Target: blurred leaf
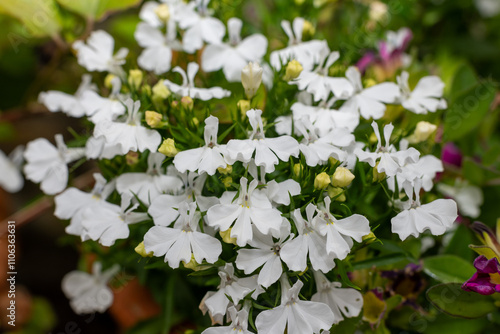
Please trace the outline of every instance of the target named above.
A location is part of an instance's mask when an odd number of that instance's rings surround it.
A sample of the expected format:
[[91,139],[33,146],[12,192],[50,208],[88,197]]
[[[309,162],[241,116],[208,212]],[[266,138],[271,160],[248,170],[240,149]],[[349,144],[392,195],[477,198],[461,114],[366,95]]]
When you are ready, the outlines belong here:
[[375,266],[377,267],[387,265],[393,264],[407,259],[407,256],[403,253],[395,253],[389,255],[383,256],[379,256],[366,260],[355,262],[352,265],[352,270],[366,269]]
[[452,237],[448,245],[447,245],[444,253],[458,256],[463,259],[467,261],[472,262],[474,258],[474,253],[469,249],[469,245],[473,242],[473,237],[471,232],[469,228],[462,224],[459,224]]
[[496,307],[493,299],[489,296],[484,296],[475,292],[465,291],[461,289],[461,284],[457,283],[451,283],[447,284],[441,284],[431,287],[426,294],[429,301],[438,309],[452,316],[470,319],[478,318],[486,315],[496,310]]
[[488,166],[493,164],[496,162],[500,161],[500,143],[496,143],[490,147],[485,153],[483,157],[483,161],[484,165]]
[[469,157],[465,157],[463,161],[463,172],[466,179],[473,183],[477,185],[483,185],[486,181],[500,177],[500,171],[496,170],[493,168],[488,169],[487,167],[483,166]]
[[425,329],[425,334],[436,334],[451,333],[470,334],[474,334],[485,333],[484,329],[488,324],[488,319],[459,319],[451,317],[445,314],[440,314],[434,321],[429,323],[429,324]]
[[0,0],[0,13],[4,13],[18,19],[24,24],[29,35],[29,37],[38,37],[53,36],[59,32],[61,27],[61,19],[57,8],[53,0],[18,0],[14,1],[10,0]]
[[470,278],[476,271],[473,265],[460,257],[453,255],[439,255],[424,259],[423,264],[424,271],[433,278],[444,283],[450,283],[454,282],[461,283]]
[[136,6],[142,1],[140,0],[89,0],[85,1],[63,0],[57,0],[57,2],[69,10],[81,15],[87,18],[95,20],[99,20],[103,18],[113,11],[118,11],[127,9],[131,7]]
[[451,94],[450,98],[452,102],[459,96],[465,92],[471,89],[478,84],[477,76],[473,68],[466,64],[462,64],[455,73],[453,79],[451,89]]

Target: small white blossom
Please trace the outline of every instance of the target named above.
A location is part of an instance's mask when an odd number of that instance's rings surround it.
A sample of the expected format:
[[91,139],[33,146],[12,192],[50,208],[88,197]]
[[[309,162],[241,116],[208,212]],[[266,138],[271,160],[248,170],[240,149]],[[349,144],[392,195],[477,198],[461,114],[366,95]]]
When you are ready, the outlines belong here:
[[473,218],[479,217],[481,210],[480,208],[484,201],[484,197],[481,188],[470,184],[466,181],[461,181],[457,179],[454,186],[442,183],[437,185],[437,190],[442,193],[442,194],[455,200],[458,206],[459,211],[461,215],[467,216]]
[[401,102],[403,107],[417,114],[427,114],[427,112],[434,112],[440,109],[447,109],[447,102],[442,97],[443,95],[444,83],[438,76],[429,76],[421,78],[413,91],[410,91],[408,80],[409,76],[408,72],[404,71],[397,78],[398,83],[401,90]]
[[23,188],[24,184],[24,179],[21,173],[21,165],[24,160],[23,156],[24,150],[24,146],[18,146],[10,153],[8,157],[0,149],[0,170],[2,171],[0,174],[0,186],[7,191],[13,193],[17,192]]

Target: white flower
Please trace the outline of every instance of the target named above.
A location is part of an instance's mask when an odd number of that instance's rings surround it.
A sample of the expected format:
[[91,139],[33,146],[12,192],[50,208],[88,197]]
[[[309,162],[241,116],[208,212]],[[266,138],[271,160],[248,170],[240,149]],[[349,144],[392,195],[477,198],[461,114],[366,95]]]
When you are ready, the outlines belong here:
[[270,56],[270,63],[278,72],[282,66],[288,63],[288,61],[295,59],[301,64],[304,70],[311,70],[313,66],[319,62],[321,50],[329,48],[326,41],[313,40],[305,42],[302,42],[302,33],[305,20],[300,17],[296,17],[293,22],[293,31],[290,22],[285,20],[281,21],[281,25],[285,33],[289,39],[288,47],[272,52]]
[[182,180],[175,176],[165,175],[162,170],[161,166],[165,158],[163,154],[155,152],[151,152],[148,157],[148,170],[144,173],[125,173],[118,176],[116,180],[116,189],[120,195],[127,194],[132,195],[136,195],[142,203],[148,205],[161,194],[166,193],[175,194],[179,192],[183,186]]
[[202,48],[204,41],[210,44],[219,44],[222,40],[225,34],[225,25],[219,20],[210,16],[212,11],[207,8],[210,0],[195,0],[178,12],[178,17],[176,18],[179,22],[180,29],[187,29],[183,36],[183,45],[185,52],[192,53]]
[[[422,188],[426,191],[430,191],[433,186],[433,180],[438,172],[442,172],[444,169],[441,160],[431,155],[425,155],[427,156],[420,157],[418,161],[414,163],[408,163],[401,167],[401,171],[394,176],[388,178],[387,181],[388,187],[391,191],[395,191],[395,181],[397,181],[399,189],[402,189],[404,181],[408,181],[413,184],[414,180],[419,179],[422,184]],[[403,144],[404,140],[401,141]]]
[[333,312],[335,317],[334,322],[336,324],[344,320],[344,316],[349,318],[358,316],[363,306],[363,297],[360,292],[352,288],[341,288],[341,283],[337,282],[330,282],[325,275],[318,271],[314,271],[314,277],[316,282],[317,292],[311,297],[311,301],[324,303],[328,305]]
[[85,150],[85,154],[88,159],[111,159],[117,155],[122,154],[122,148],[120,143],[114,143],[110,144],[106,143],[105,138],[101,136],[97,138],[91,137],[87,140]]
[[324,48],[321,53],[319,64],[314,71],[303,70],[297,78],[289,83],[296,84],[299,90],[305,90],[314,95],[314,101],[327,100],[331,91],[338,98],[346,98],[352,94],[353,88],[350,82],[346,78],[328,77],[328,70],[339,57],[339,52],[332,52],[328,54],[329,50]]
[[350,66],[346,72],[346,76],[354,88],[354,92],[339,110],[342,111],[358,113],[359,112],[363,118],[368,119],[372,118],[377,119],[381,118],[384,114],[386,107],[384,103],[395,103],[400,94],[399,87],[395,84],[390,82],[386,82],[363,89],[361,79],[361,75],[359,71],[356,67]]
[[276,166],[280,160],[287,161],[290,156],[298,157],[299,151],[299,146],[297,141],[293,138],[289,136],[283,136],[275,138],[266,138],[264,134],[263,124],[261,116],[263,111],[252,109],[246,113],[253,130],[248,140],[230,140],[226,147],[231,159],[249,163],[255,151],[255,162],[257,166],[264,166],[266,173],[270,173],[274,171]]
[[121,87],[121,82],[118,77],[114,77],[111,81],[112,85],[112,93],[106,98],[101,96],[93,90],[87,90],[82,93],[79,98],[80,105],[85,109],[85,114],[89,116],[89,120],[95,124],[97,124],[103,121],[112,121],[116,119],[116,117],[125,114],[126,109],[121,100],[123,97],[119,95]]
[[69,188],[54,198],[55,206],[55,210],[54,215],[58,218],[64,220],[70,219],[70,224],[65,228],[66,233],[73,235],[84,236],[82,222],[83,218],[83,214],[87,208],[93,208],[107,202],[106,198],[115,190],[115,183],[114,181],[107,183],[106,179],[100,174],[96,173],[94,174],[95,184],[91,193],[84,192],[74,187]]
[[434,112],[439,109],[447,109],[447,101],[442,98],[443,94],[444,84],[440,78],[436,76],[429,76],[421,78],[413,91],[410,91],[408,83],[409,74],[404,70],[397,78],[398,83],[401,90],[401,102],[403,107],[417,114],[427,114],[427,112]]
[[92,274],[80,271],[73,271],[66,274],[63,279],[61,284],[63,292],[70,301],[70,305],[75,313],[80,314],[99,312],[102,313],[108,309],[113,303],[113,294],[111,290],[107,285],[108,281],[118,272],[120,266],[116,265],[101,273],[102,264],[94,261],[92,269]]
[[240,75],[241,81],[245,91],[246,97],[250,99],[257,94],[256,93],[262,82],[263,68],[259,64],[255,62],[250,62],[240,70]]
[[75,94],[73,95],[58,91],[53,91],[41,92],[38,98],[38,102],[43,104],[52,112],[62,111],[69,116],[74,117],[81,117],[87,114],[85,106],[82,105],[81,100],[83,93],[87,91],[93,91],[97,89],[95,85],[91,83],[92,78],[90,74],[85,74],[82,76],[82,80]]
[[125,122],[116,122],[104,120],[97,124],[94,130],[94,137],[98,138],[103,135],[108,145],[121,144],[121,153],[124,155],[130,151],[141,152],[148,150],[155,152],[161,142],[161,135],[155,130],[149,129],[141,125],[141,114],[139,113],[140,101],[133,101],[132,99],[128,99],[125,103],[128,111],[128,116]]
[[66,187],[68,180],[68,169],[67,164],[79,159],[84,156],[84,148],[67,148],[63,140],[62,135],[58,134],[55,137],[57,148],[44,138],[39,138],[33,141],[29,142],[24,153],[24,157],[27,163],[24,167],[24,171],[26,178],[36,183],[40,183],[41,190],[46,194],[52,195],[62,191]]
[[299,235],[285,244],[282,248],[280,252],[281,259],[286,263],[290,270],[303,272],[307,267],[307,259],[308,253],[311,264],[314,270],[320,270],[326,273],[335,268],[335,263],[332,256],[328,255],[326,249],[326,237],[320,234],[315,221],[313,218],[317,208],[310,202],[306,208],[307,221],[302,216],[299,209],[295,209],[292,214],[293,219]]
[[263,235],[256,230],[253,239],[248,243],[255,248],[247,249],[242,249],[238,250],[238,255],[236,259],[236,265],[239,269],[243,270],[245,274],[250,274],[258,268],[262,266],[258,276],[258,284],[266,288],[270,286],[279,279],[283,271],[280,255],[280,251],[285,241],[290,235],[290,225],[286,220],[282,225],[280,231],[279,239],[275,242],[271,236]]
[[420,154],[416,149],[411,147],[407,149],[399,151],[395,149],[394,145],[390,144],[390,138],[394,127],[391,123],[384,126],[384,133],[385,145],[382,147],[382,141],[378,125],[374,120],[372,123],[372,127],[378,140],[376,152],[368,152],[364,151],[359,148],[355,149],[354,153],[357,155],[360,161],[369,163],[371,167],[375,167],[376,160],[380,158],[377,168],[379,173],[384,173],[389,177],[394,176],[401,171],[401,167],[409,163],[413,163],[417,162]]
[[[404,182],[404,190],[408,197],[408,201],[400,203],[403,210],[391,220],[392,226],[392,232],[398,234],[401,240],[405,240],[410,235],[417,237],[427,229],[434,235],[442,235],[451,227],[458,216],[457,211],[457,204],[452,199],[439,199],[427,204],[420,205],[420,196],[421,184],[416,179],[414,187],[408,182]],[[413,193],[415,193],[415,200],[413,200]]]
[[461,181],[457,179],[454,186],[448,185],[440,182],[437,186],[437,190],[446,196],[454,199],[457,203],[460,214],[466,216],[473,218],[479,217],[481,210],[480,208],[483,203],[484,199],[483,193],[480,187],[471,185],[466,181]]
[[314,218],[317,222],[316,227],[322,235],[327,236],[326,249],[328,254],[342,260],[348,255],[353,245],[352,238],[358,242],[362,242],[362,237],[370,233],[369,221],[364,216],[357,214],[341,219],[337,219],[331,214],[330,209],[331,199],[327,195],[324,199],[324,206],[321,206],[318,211],[318,215]]
[[105,202],[97,206],[88,207],[83,211],[82,222],[83,231],[81,236],[83,240],[91,239],[98,242],[102,245],[107,247],[111,246],[119,239],[127,239],[130,233],[128,225],[144,221],[149,219],[147,213],[137,212],[132,212],[138,207],[137,203],[129,207],[131,196],[121,195],[129,200],[122,199],[121,206]]
[[206,47],[203,52],[201,61],[203,71],[208,72],[216,71],[222,69],[227,80],[231,82],[237,82],[241,80],[241,71],[248,62],[259,62],[266,53],[268,43],[266,38],[261,34],[254,34],[242,40],[241,34],[242,21],[238,18],[230,18],[228,21],[228,27],[229,43],[211,44]]
[[230,238],[236,238],[237,244],[241,247],[247,244],[253,239],[253,234],[252,227],[256,227],[260,232],[266,235],[271,234],[277,237],[279,234],[282,221],[281,212],[273,208],[271,202],[263,192],[255,191],[258,184],[257,180],[253,180],[247,188],[248,181],[244,176],[240,180],[239,196],[232,204],[217,204],[207,210],[207,225],[218,228],[222,231],[226,231],[232,226]]
[[261,312],[257,317],[255,323],[259,334],[272,334],[283,333],[287,327],[287,334],[292,334],[319,333],[321,329],[326,330],[330,329],[335,320],[334,315],[328,306],[323,303],[311,301],[304,301],[299,299],[299,293],[304,284],[299,279],[291,288],[285,273],[281,279],[281,290],[282,294],[280,306]]
[[245,307],[238,312],[235,307],[231,306],[228,310],[229,316],[232,322],[230,326],[218,327],[212,327],[207,329],[202,332],[202,334],[233,334],[237,333],[242,334],[251,334],[253,333],[247,330],[248,324],[248,309],[249,308]]
[[210,116],[205,119],[205,124],[204,136],[206,145],[203,147],[192,149],[180,152],[174,158],[173,162],[178,171],[182,173],[188,170],[193,172],[197,170],[200,174],[204,172],[213,176],[218,168],[225,168],[227,165],[226,161],[223,156],[225,152],[225,145],[220,147],[217,143],[217,137],[219,121],[217,117]]
[[101,72],[106,71],[121,76],[125,75],[121,67],[125,62],[125,58],[128,53],[128,49],[124,48],[119,49],[117,53],[113,56],[114,48],[114,41],[113,37],[103,30],[98,30],[93,32],[87,40],[87,45],[82,41],[77,41],[73,43],[73,47],[77,52],[78,63],[89,71],[97,71]]
[[23,160],[24,146],[18,146],[10,153],[8,157],[0,149],[0,186],[5,190],[11,193],[15,193],[22,189],[24,183],[24,179],[21,173],[20,169],[24,159]]
[[206,101],[214,98],[218,98],[218,99],[230,96],[231,92],[220,87],[204,88],[196,88],[194,85],[194,78],[199,69],[199,64],[192,62],[190,62],[187,67],[187,74],[183,69],[178,66],[173,69],[173,72],[179,73],[182,77],[183,81],[182,85],[176,84],[168,80],[164,80],[164,84],[173,92],[181,96],[188,96]]
[[152,252],[156,256],[164,256],[164,261],[168,263],[171,268],[178,268],[181,261],[185,263],[191,262],[192,255],[196,262],[201,264],[204,259],[209,263],[215,263],[222,251],[221,243],[215,238],[207,234],[198,231],[199,222],[201,218],[200,212],[196,210],[196,203],[192,202],[188,204],[184,202],[179,205],[179,217],[172,228],[161,226],[154,226],[144,235],[144,244],[147,253]]

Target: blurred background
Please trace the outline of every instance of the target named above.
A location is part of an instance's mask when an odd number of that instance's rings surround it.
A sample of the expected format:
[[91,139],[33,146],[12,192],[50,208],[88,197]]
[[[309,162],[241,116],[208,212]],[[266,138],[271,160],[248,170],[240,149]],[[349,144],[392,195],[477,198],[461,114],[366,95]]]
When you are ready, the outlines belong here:
[[[402,1],[282,0],[213,0],[211,4],[219,18],[224,21],[233,16],[241,17],[245,21],[243,35],[258,31],[269,37],[271,50],[283,47],[285,39],[279,21],[300,16],[310,20],[320,32],[317,38],[326,38],[331,49],[341,51],[341,61],[347,64],[355,64],[369,51],[376,50],[378,41],[384,39],[388,30],[396,31],[404,26],[410,28],[414,36],[406,52],[427,69],[433,64],[435,74],[440,75],[447,84],[446,94],[450,94],[451,81],[459,70],[465,83],[476,80],[498,81],[500,77],[500,0],[414,0]],[[0,0],[0,149],[7,154],[17,146],[43,136],[53,142],[54,134],[61,133],[70,140],[77,134],[84,134],[87,128],[77,119],[71,119],[60,113],[51,113],[37,102],[39,92],[50,90],[60,90],[71,94],[75,92],[85,71],[77,63],[70,45],[76,40],[86,38],[92,30],[104,29],[114,36],[118,47],[126,47],[131,51],[128,58],[130,69],[138,66],[132,62],[141,50],[132,36],[138,22],[139,0]],[[78,248],[73,239],[65,237],[64,224],[53,217],[52,199],[43,196],[37,185],[27,182],[21,193],[9,194],[0,189],[0,217],[2,221],[1,234],[5,232],[5,218],[14,214],[18,224],[16,231],[18,310],[16,333],[80,333],[113,333],[123,331],[124,326],[119,311],[91,316],[81,316],[74,314],[60,288],[61,278],[68,272],[75,269],[79,260]],[[466,134],[455,140],[464,154],[473,158],[488,153],[493,145],[493,162],[497,162],[500,154],[498,123],[498,108],[489,108]],[[480,220],[493,223],[498,215],[499,187],[486,178],[477,179],[478,169],[471,171],[473,181],[484,188],[485,202]],[[89,164],[79,168],[76,175],[83,187],[93,166]],[[0,292],[0,326],[4,326],[6,296]],[[0,268],[0,290],[7,289],[4,273]],[[103,82],[104,74],[93,74],[93,82]],[[5,239],[0,240],[0,252],[6,252]],[[6,253],[0,253],[0,262],[7,258]]]

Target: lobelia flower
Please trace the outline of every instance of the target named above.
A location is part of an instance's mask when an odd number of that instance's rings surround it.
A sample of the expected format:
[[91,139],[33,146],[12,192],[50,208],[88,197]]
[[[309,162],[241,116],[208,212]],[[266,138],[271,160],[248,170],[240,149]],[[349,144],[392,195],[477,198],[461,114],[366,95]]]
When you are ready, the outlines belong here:
[[363,89],[360,71],[355,67],[351,66],[347,70],[345,75],[354,89],[352,94],[345,102],[339,110],[345,112],[359,113],[363,118],[368,119],[372,118],[377,119],[381,118],[384,114],[386,107],[384,103],[395,103],[400,94],[399,88],[396,84],[389,82],[382,83]]
[[86,143],[85,150],[85,154],[88,159],[111,159],[116,156],[122,154],[122,148],[120,143],[115,143],[107,144],[105,138],[101,136],[97,138],[93,137],[89,137]]
[[270,57],[270,62],[273,68],[279,71],[283,65],[294,59],[298,61],[302,66],[304,70],[311,70],[315,64],[319,63],[320,57],[320,51],[328,48],[326,41],[313,40],[305,42],[302,42],[302,35],[304,23],[304,19],[300,17],[296,17],[293,21],[293,29],[289,21],[285,20],[281,21],[281,26],[288,37],[289,38],[288,47],[283,49],[271,52]]
[[442,98],[443,95],[444,83],[438,76],[429,76],[421,78],[413,91],[410,91],[408,83],[409,74],[404,70],[396,79],[401,90],[401,103],[403,107],[417,114],[426,114],[429,112],[435,112],[439,109],[446,109],[447,105],[446,100]]
[[366,217],[356,214],[350,216],[342,219],[337,219],[331,214],[330,209],[331,199],[327,195],[324,199],[324,206],[320,206],[318,210],[318,215],[314,218],[316,221],[316,227],[321,235],[326,236],[326,250],[329,255],[342,260],[348,255],[353,245],[352,238],[358,242],[362,242],[362,237],[370,233],[370,229],[369,222]]
[[298,157],[299,151],[299,146],[297,141],[293,138],[289,136],[283,136],[275,138],[266,138],[264,134],[263,124],[261,116],[262,110],[251,109],[246,113],[253,130],[248,140],[230,140],[226,147],[231,160],[236,160],[249,163],[255,151],[255,162],[257,166],[264,166],[266,173],[270,173],[274,171],[276,166],[280,160],[287,161],[291,156]]
[[200,264],[205,260],[209,263],[215,263],[218,259],[222,249],[220,241],[209,235],[198,231],[199,222],[201,219],[201,215],[197,208],[195,201],[190,203],[183,202],[179,206],[179,216],[175,223],[173,228],[162,226],[154,226],[148,230],[144,237],[144,244],[147,253],[152,252],[156,256],[164,256],[164,260],[172,268],[178,268],[181,261],[188,264],[194,256],[195,261]]
[[[434,235],[441,235],[445,233],[447,229],[451,227],[458,216],[457,211],[457,205],[453,200],[447,199],[439,199],[427,204],[421,205],[420,200],[421,183],[418,179],[414,181],[413,188],[410,182],[406,181],[403,184],[404,191],[408,197],[408,201],[399,204],[403,210],[391,220],[392,228],[392,232],[398,234],[401,240],[405,240],[410,235],[417,237],[427,229]],[[413,193],[415,193],[415,200],[413,200]]]
[[220,87],[204,88],[196,88],[194,85],[194,78],[199,69],[199,65],[194,62],[190,62],[187,67],[187,73],[181,68],[178,66],[171,71],[179,73],[182,77],[183,81],[182,85],[176,84],[168,80],[164,80],[164,85],[173,92],[181,96],[188,96],[194,99],[195,98],[205,101],[207,101],[213,98],[217,98],[219,99],[230,96],[231,92]]
[[222,69],[227,80],[231,82],[237,82],[242,79],[241,72],[248,62],[260,62],[262,58],[266,53],[268,43],[266,38],[261,34],[254,34],[242,40],[241,35],[242,21],[238,18],[233,17],[228,20],[228,27],[229,43],[211,44],[206,47],[203,52],[201,61],[203,71],[208,72],[216,71]]
[[38,97],[38,102],[44,105],[52,112],[62,111],[69,116],[74,117],[81,117],[88,114],[85,106],[81,102],[82,95],[87,91],[94,91],[98,88],[91,82],[92,78],[90,74],[82,74],[82,80],[75,94],[73,95],[58,91],[53,91],[41,92]]
[[287,334],[319,333],[322,330],[329,330],[335,322],[335,316],[327,305],[321,302],[307,301],[299,300],[299,293],[304,284],[299,279],[291,288],[287,277],[284,273],[280,280],[281,284],[281,305],[272,309],[261,312],[257,317],[255,323],[259,334],[268,334],[283,333],[287,327]]
[[177,14],[177,18],[180,28],[186,30],[183,36],[183,46],[185,51],[189,53],[193,53],[203,47],[203,41],[204,41],[210,44],[220,44],[225,34],[225,25],[219,20],[210,16],[213,12],[207,8],[210,0],[195,0],[182,8]]
[[384,126],[384,133],[385,145],[382,147],[382,141],[378,125],[374,120],[371,124],[378,141],[376,152],[367,152],[357,148],[354,152],[361,162],[367,162],[370,166],[375,167],[377,159],[380,159],[377,167],[378,173],[384,173],[389,177],[394,176],[401,171],[401,167],[409,163],[417,163],[420,153],[420,152],[411,147],[407,149],[399,151],[395,149],[394,145],[390,144],[390,138],[394,127],[391,123]]
[[57,148],[44,138],[39,138],[33,141],[29,142],[24,153],[24,157],[26,161],[26,165],[24,167],[24,171],[26,178],[36,183],[40,183],[40,188],[45,194],[52,195],[61,192],[66,187],[68,180],[68,169],[67,164],[84,157],[84,148],[67,148],[61,134],[57,134],[55,137]]
[[311,301],[324,303],[328,305],[334,314],[334,323],[336,324],[344,320],[344,316],[348,318],[357,317],[360,313],[363,306],[363,297],[361,293],[355,289],[351,288],[341,288],[341,282],[330,282],[325,275],[318,271],[313,272],[316,283],[317,291],[311,298]]
[[100,174],[94,173],[95,184],[92,191],[89,193],[85,192],[73,187],[69,188],[54,198],[55,206],[55,210],[54,215],[58,218],[64,220],[70,219],[70,223],[65,229],[66,233],[73,235],[84,236],[84,230],[82,224],[83,214],[87,208],[93,208],[106,203],[106,199],[115,190],[115,183],[114,181],[107,183],[106,179]]
[[112,88],[111,94],[106,98],[101,96],[93,90],[87,90],[82,93],[80,97],[80,103],[85,110],[85,114],[90,117],[88,119],[95,124],[97,124],[103,121],[114,121],[116,117],[125,114],[126,109],[122,101],[123,97],[119,95],[121,88],[121,80],[117,77],[115,77],[111,80]]
[[73,43],[73,49],[76,50],[77,54],[78,63],[89,71],[97,71],[102,72],[106,71],[117,75],[121,77],[125,75],[121,66],[125,63],[125,59],[128,53],[128,49],[124,48],[119,49],[117,53],[113,56],[114,46],[114,41],[113,37],[103,30],[98,30],[92,32],[88,39],[86,44],[82,41],[77,41]]
[[201,333],[204,334],[232,334],[236,333],[245,334],[251,334],[253,333],[247,330],[248,326],[248,307],[245,307],[238,312],[235,307],[231,306],[228,310],[229,316],[232,322],[230,326],[218,327],[214,327],[208,328]]
[[148,205],[156,198],[163,193],[177,194],[182,189],[183,185],[182,180],[175,176],[167,175],[163,174],[162,168],[162,164],[165,158],[163,154],[155,152],[150,152],[148,159],[148,168],[146,173],[125,173],[118,176],[116,180],[116,186],[117,192],[121,195],[125,194],[136,195],[141,202]]
[[481,210],[480,208],[484,201],[484,197],[481,188],[470,184],[466,181],[462,181],[457,179],[454,186],[442,183],[437,184],[437,190],[442,193],[442,194],[455,200],[458,206],[459,214],[470,217],[475,218],[479,217]]
[[92,268],[92,274],[80,271],[73,271],[66,274],[63,279],[61,285],[63,291],[66,297],[70,299],[70,305],[74,312],[78,314],[83,314],[97,312],[103,313],[113,304],[113,294],[111,290],[107,285],[108,281],[119,271],[119,265],[115,265],[103,272],[101,263],[94,261]]
[[278,237],[282,223],[281,212],[273,207],[269,199],[264,192],[255,191],[258,184],[258,180],[254,180],[247,186],[248,180],[243,176],[240,180],[239,198],[230,203],[224,203],[215,205],[209,208],[207,212],[207,225],[218,228],[222,231],[226,231],[231,227],[230,237],[235,238],[238,246],[242,247],[249,243],[253,238],[253,227],[257,228],[260,232],[266,235],[271,234]]
[[127,107],[128,113],[127,119],[123,122],[108,121],[104,120],[97,124],[94,130],[94,137],[98,138],[101,136],[105,138],[106,144],[111,145],[120,144],[121,148],[121,154],[126,155],[129,151],[142,152],[149,150],[154,153],[161,142],[161,136],[157,131],[141,126],[141,115],[139,112],[141,101],[133,101],[132,99],[128,99],[125,103]]
[[0,186],[5,190],[11,193],[15,193],[22,189],[24,185],[24,179],[21,173],[21,166],[24,160],[23,156],[24,152],[24,146],[18,146],[10,153],[8,157],[0,149],[0,170],[2,171],[0,174]]
[[331,52],[330,54],[328,49],[323,49],[320,53],[320,57],[319,64],[314,71],[303,70],[297,78],[289,83],[297,85],[299,90],[305,90],[313,95],[315,101],[327,100],[331,91],[338,98],[345,98],[351,95],[353,91],[353,88],[350,82],[346,78],[328,77],[328,70],[335,62],[340,57],[339,52]]
[[205,136],[205,146],[180,152],[174,158],[173,163],[178,171],[182,173],[186,172],[186,170],[193,172],[197,170],[199,174],[205,172],[209,175],[214,175],[218,168],[226,168],[227,163],[223,155],[227,155],[225,145],[221,146],[217,144],[217,137],[219,121],[217,117],[209,116],[205,121],[204,138]]
[[82,218],[82,224],[83,230],[81,236],[83,240],[91,239],[98,242],[102,245],[107,247],[111,246],[119,239],[127,239],[130,233],[128,225],[144,221],[149,219],[147,213],[139,212],[133,212],[140,204],[134,202],[132,196],[123,193],[121,206],[116,205],[108,202],[103,202],[102,205],[88,207],[83,211]]
[[294,234],[290,235],[290,223],[287,221],[282,224],[280,231],[279,240],[275,241],[271,236],[261,234],[258,230],[254,231],[254,237],[249,243],[250,246],[255,247],[250,249],[242,249],[238,250],[238,254],[236,260],[236,266],[246,274],[250,274],[260,267],[262,267],[258,275],[257,283],[265,288],[269,287],[279,279],[283,272],[283,270],[280,255],[280,250],[286,242],[285,240],[292,236],[292,239]]
[[476,268],[477,272],[469,279],[462,285],[462,289],[466,291],[472,291],[478,293],[482,295],[489,295],[500,292],[500,265],[496,257],[489,259],[483,255],[481,255],[475,259],[474,264],[475,269]]
[[254,62],[249,62],[248,65],[244,66],[241,71],[241,81],[245,91],[246,96],[249,100],[255,95],[262,82],[263,69],[258,63]]
[[281,248],[280,255],[282,260],[286,263],[290,270],[302,272],[307,269],[307,261],[308,253],[311,264],[314,270],[320,270],[326,273],[335,268],[335,263],[332,256],[329,256],[326,251],[326,237],[320,234],[317,225],[314,215],[316,211],[316,206],[311,203],[306,207],[306,211],[307,221],[302,216],[299,209],[295,209],[292,213],[292,218],[295,224],[298,234],[295,238],[290,240]]

